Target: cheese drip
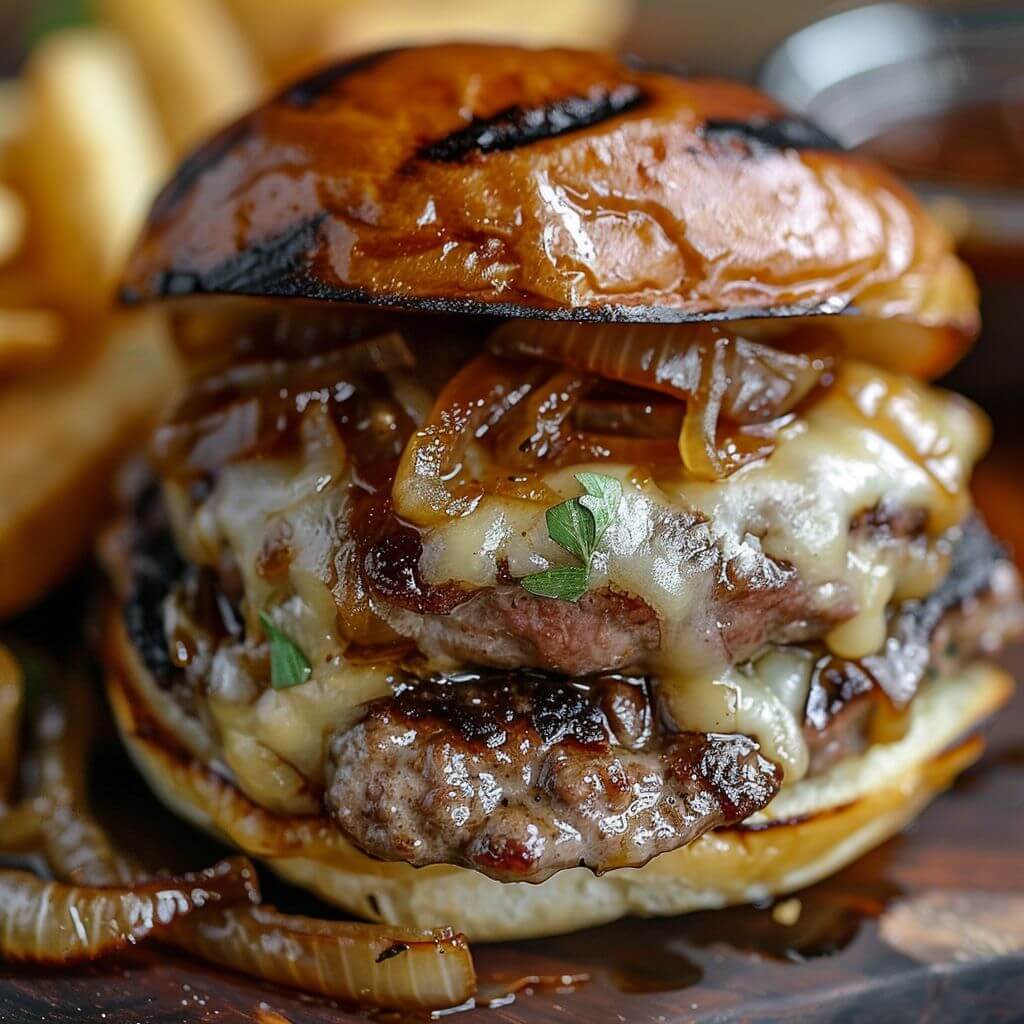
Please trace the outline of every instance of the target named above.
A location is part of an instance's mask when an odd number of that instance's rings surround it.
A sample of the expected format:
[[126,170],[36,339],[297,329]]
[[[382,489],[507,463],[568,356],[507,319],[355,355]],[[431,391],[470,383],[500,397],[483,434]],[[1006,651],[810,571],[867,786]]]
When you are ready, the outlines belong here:
[[689,675],[659,679],[661,693],[676,726],[687,731],[747,734],[757,738],[765,755],[783,768],[785,784],[792,784],[805,776],[810,756],[801,728],[815,658],[809,651],[794,647],[773,649],[755,662],[733,667],[720,674],[707,676]]

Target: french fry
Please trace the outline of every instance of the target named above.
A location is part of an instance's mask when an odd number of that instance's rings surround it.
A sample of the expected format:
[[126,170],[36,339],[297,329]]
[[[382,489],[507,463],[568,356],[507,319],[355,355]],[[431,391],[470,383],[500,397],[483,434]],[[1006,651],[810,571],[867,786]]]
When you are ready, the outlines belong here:
[[105,308],[122,262],[170,161],[157,118],[145,97],[145,87],[127,48],[115,35],[97,28],[70,29],[47,38],[31,57],[28,68],[31,114],[24,140],[16,151],[17,169],[28,199],[34,237],[52,292],[73,309],[90,312]]
[[292,0],[284,6],[279,0],[223,0],[251,45],[277,79],[289,74],[298,63],[317,54],[322,47],[317,34],[333,15],[347,10],[362,0]]
[[[255,104],[264,93],[265,81],[258,63],[235,24],[215,0],[96,0],[97,13],[106,23],[124,36],[137,54],[155,98],[165,128],[175,150],[181,153]],[[289,5],[281,4],[281,19],[288,18]]]
[[87,548],[109,501],[111,476],[119,460],[139,439],[178,381],[180,371],[163,315],[153,310],[121,316],[113,322],[84,365],[69,368],[61,377],[49,372],[19,379],[0,390],[0,616],[12,614],[31,603],[68,570]]
[[601,48],[614,47],[626,29],[632,8],[630,0],[558,0],[493,0],[489,4],[475,0],[448,0],[428,5],[415,0],[378,0],[372,4],[348,6],[327,19],[318,37],[323,40],[324,54],[340,56],[375,50],[397,44],[433,42],[454,39],[481,41],[504,41],[530,45],[567,45]]
[[0,377],[16,370],[24,370],[41,364],[56,354],[65,335],[65,323],[60,315],[50,310],[42,309],[0,309]]
[[4,185],[0,184],[0,265],[7,263],[18,253],[24,239],[26,224],[26,216],[23,202],[15,192]]
[[42,274],[20,255],[15,262],[0,269],[0,310],[32,308],[47,305],[50,297]]

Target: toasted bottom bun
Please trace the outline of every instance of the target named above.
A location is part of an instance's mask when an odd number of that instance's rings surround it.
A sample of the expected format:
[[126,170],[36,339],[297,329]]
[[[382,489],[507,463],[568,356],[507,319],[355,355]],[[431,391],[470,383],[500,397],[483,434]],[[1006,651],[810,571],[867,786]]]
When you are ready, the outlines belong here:
[[260,808],[196,754],[202,741],[183,714],[165,698],[135,654],[115,613],[108,622],[108,689],[118,725],[130,753],[156,793],[170,808],[197,826],[265,861],[281,876],[364,918],[425,927],[449,924],[478,942],[552,935],[603,923],[628,915],[668,915],[753,901],[799,889],[831,874],[896,833],[981,753],[983,742],[971,732],[1009,698],[1014,684],[1003,671],[983,663],[973,664],[955,677],[929,684],[914,701],[906,736],[841,762],[822,775],[783,789],[767,809],[739,826],[710,832],[684,848],[659,856],[641,868],[617,869],[599,877],[584,869],[565,870],[540,884],[499,882],[467,869],[442,864],[423,868],[369,858],[349,843],[327,818],[287,818]]

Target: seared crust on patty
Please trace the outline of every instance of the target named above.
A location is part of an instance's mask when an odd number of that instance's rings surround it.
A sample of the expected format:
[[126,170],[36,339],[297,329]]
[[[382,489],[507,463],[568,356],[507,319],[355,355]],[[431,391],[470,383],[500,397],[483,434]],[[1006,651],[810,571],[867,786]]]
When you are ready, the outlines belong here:
[[540,881],[565,868],[584,865],[596,871],[643,864],[657,854],[687,844],[711,828],[740,821],[768,804],[781,784],[782,771],[760,754],[757,744],[745,736],[666,732],[659,724],[646,687],[614,678],[574,685],[540,677],[517,676],[502,680],[429,682],[413,686],[397,696],[372,703],[363,722],[333,739],[326,801],[338,826],[363,850],[385,859],[402,859],[414,864],[449,863],[466,865],[502,881]]

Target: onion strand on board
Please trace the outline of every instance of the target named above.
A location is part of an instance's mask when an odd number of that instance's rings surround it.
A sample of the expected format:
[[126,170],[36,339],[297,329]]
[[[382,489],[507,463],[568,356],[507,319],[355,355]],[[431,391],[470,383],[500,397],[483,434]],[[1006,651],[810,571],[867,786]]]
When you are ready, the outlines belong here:
[[85,788],[87,776],[87,761],[93,709],[91,692],[77,678],[68,684],[74,698],[77,726],[71,729],[66,704],[49,696],[40,698],[40,706],[32,716],[39,792],[49,809],[42,823],[43,850],[56,876],[72,885],[107,886],[131,884],[134,879],[125,862],[115,854],[100,827],[86,810]]
[[213,910],[171,928],[170,936],[175,944],[205,960],[261,978],[325,996],[395,1009],[433,1008],[440,1009],[460,1005],[473,996],[476,986],[472,958],[464,938],[448,929],[425,931],[394,926],[322,921],[283,914],[265,907]]
[[[76,728],[71,729],[66,705],[51,697],[37,710],[34,723],[40,794],[24,815],[46,808],[43,824],[44,848],[57,876],[78,886],[43,882],[26,873],[0,873],[0,952],[10,958],[52,963],[94,959],[150,936],[214,964],[319,995],[391,1009],[440,1009],[462,1004],[473,996],[476,986],[472,957],[464,939],[449,929],[426,931],[381,925],[318,921],[256,906],[255,872],[243,857],[224,863],[241,865],[240,874],[247,874],[244,892],[214,905],[208,900],[193,907],[184,902],[193,890],[178,893],[175,880],[143,881],[141,868],[119,854],[87,808],[85,787],[88,746],[88,714],[76,714]],[[77,711],[87,711],[89,694],[79,685],[72,687]],[[111,923],[99,932],[96,921]],[[0,842],[5,819],[0,818]]]
[[5,959],[43,964],[64,964],[93,960],[125,948],[167,928],[174,921],[210,905],[240,903],[256,898],[254,869],[248,859],[236,856],[202,872],[123,887],[102,888],[71,886],[58,882],[46,882],[24,871],[0,871],[0,953]]

